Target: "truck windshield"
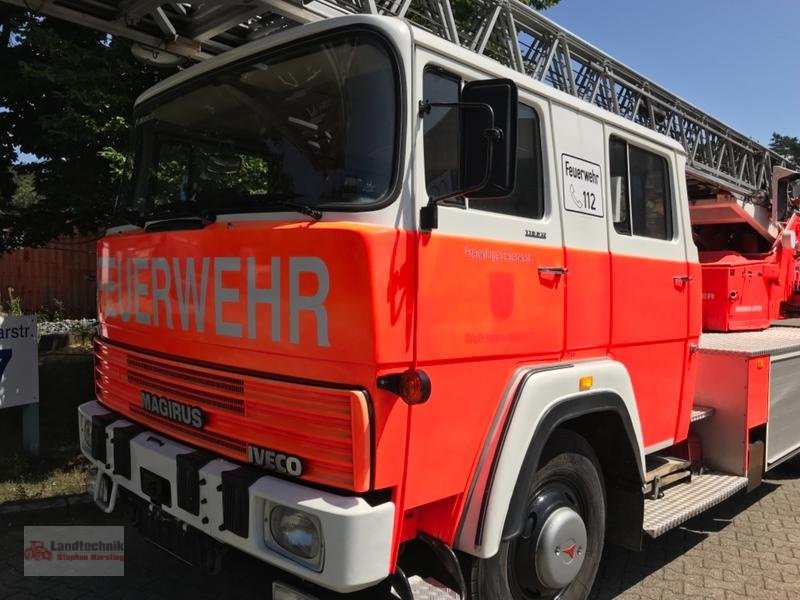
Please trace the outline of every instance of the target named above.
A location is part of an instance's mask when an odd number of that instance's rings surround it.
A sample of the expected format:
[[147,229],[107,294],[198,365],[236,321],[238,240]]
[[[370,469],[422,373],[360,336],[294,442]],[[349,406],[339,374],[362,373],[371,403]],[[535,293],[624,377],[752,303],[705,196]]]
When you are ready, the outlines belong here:
[[386,47],[377,36],[361,32],[341,34],[217,70],[143,104],[136,116],[136,159],[129,193],[122,194],[120,207],[128,216],[166,218],[181,216],[252,211],[286,210],[291,203],[331,210],[363,210],[381,203],[390,192],[395,174],[398,120],[397,70]]

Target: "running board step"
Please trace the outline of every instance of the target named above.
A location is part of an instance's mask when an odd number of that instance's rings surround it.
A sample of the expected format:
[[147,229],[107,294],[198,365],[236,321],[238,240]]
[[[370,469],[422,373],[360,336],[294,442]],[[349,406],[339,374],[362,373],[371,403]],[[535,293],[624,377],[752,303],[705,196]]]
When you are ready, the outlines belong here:
[[460,596],[457,592],[449,588],[435,579],[432,578],[424,579],[419,576],[413,576],[409,578],[409,582],[413,595],[414,600],[459,600]]
[[663,488],[691,478],[691,464],[688,460],[657,455],[651,455],[646,458],[646,464],[647,470],[645,478],[645,484],[643,490],[646,496],[657,498],[661,497]]
[[746,488],[748,480],[746,477],[710,472],[693,476],[691,482],[679,485],[663,490],[661,499],[645,499],[643,531],[652,537],[656,538],[693,517],[718,504],[740,491]]
[[710,417],[714,414],[714,408],[698,405],[692,407],[690,422],[693,423],[701,421],[706,419]]

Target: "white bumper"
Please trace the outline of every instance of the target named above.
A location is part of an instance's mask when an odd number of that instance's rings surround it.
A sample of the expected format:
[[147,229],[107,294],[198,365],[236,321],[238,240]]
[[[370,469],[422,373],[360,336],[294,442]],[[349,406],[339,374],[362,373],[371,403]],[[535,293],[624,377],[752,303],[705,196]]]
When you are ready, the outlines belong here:
[[[198,516],[178,506],[178,469],[176,457],[197,450],[155,432],[145,430],[130,439],[130,479],[115,472],[113,444],[116,430],[134,424],[123,418],[108,420],[112,413],[96,402],[89,402],[78,407],[82,418],[91,420],[95,416],[107,418],[106,462],[91,457],[91,450],[82,444],[82,452],[98,468],[98,478],[105,473],[114,482],[109,505],[98,502],[99,506],[108,512],[113,511],[119,486],[149,501],[149,497],[142,489],[139,470],[143,468],[169,481],[171,493],[171,506],[161,505],[163,511],[210,536],[290,573],[329,589],[341,592],[357,591],[381,581],[389,575],[395,510],[391,501],[373,507],[362,498],[336,495],[266,475],[255,480],[247,489],[249,514],[246,537],[224,529],[223,513],[222,472],[236,470],[242,466],[218,457],[199,468],[199,477],[205,482],[199,490],[201,503]],[[320,524],[323,542],[321,566],[315,568],[300,564],[263,537],[265,508],[271,505],[280,505],[301,510],[315,517]]]

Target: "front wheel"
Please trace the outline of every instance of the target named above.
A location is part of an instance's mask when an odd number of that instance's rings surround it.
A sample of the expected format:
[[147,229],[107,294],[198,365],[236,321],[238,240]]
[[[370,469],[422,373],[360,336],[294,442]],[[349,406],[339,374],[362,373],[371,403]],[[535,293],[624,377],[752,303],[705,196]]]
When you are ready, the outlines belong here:
[[556,431],[542,456],[541,465],[529,490],[526,504],[527,518],[521,536],[502,544],[494,557],[473,562],[471,577],[472,600],[584,600],[589,596],[599,565],[604,543],[605,525],[605,494],[601,471],[595,453],[583,437],[568,431]]

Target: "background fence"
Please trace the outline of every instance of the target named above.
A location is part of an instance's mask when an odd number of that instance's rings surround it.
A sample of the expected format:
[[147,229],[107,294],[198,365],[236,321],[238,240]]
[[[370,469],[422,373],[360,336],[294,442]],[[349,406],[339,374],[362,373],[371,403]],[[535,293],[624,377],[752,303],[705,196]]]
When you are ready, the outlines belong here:
[[9,288],[13,288],[13,295],[19,298],[25,313],[44,310],[51,314],[62,303],[65,316],[76,317],[87,317],[96,315],[96,243],[99,236],[61,238],[42,248],[25,248],[0,256],[0,294],[4,310],[9,308]]

